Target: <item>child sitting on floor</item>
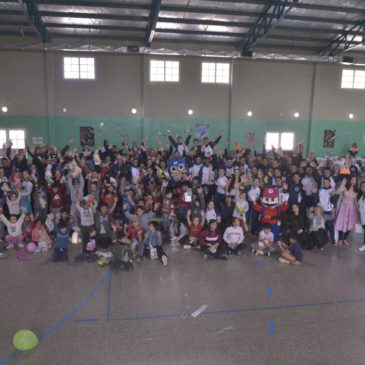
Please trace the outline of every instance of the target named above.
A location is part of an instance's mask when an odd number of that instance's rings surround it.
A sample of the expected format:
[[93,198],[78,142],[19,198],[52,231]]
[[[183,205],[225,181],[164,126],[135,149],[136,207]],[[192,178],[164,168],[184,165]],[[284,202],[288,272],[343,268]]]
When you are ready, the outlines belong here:
[[127,229],[127,235],[130,240],[131,238],[131,248],[132,250],[137,252],[139,258],[143,256],[144,245],[143,243],[144,235],[144,231],[142,228],[138,219],[134,219]]
[[192,220],[191,219],[191,210],[189,210],[188,213],[187,218],[187,222],[189,229],[189,233],[188,244],[184,245],[184,249],[189,249],[189,248],[198,246],[201,233],[203,229],[205,217],[204,218],[204,213],[203,211],[200,217],[200,219],[198,216],[194,216]]
[[279,242],[278,244],[280,251],[281,254],[279,260],[281,263],[285,263],[295,265],[299,265],[302,263],[303,259],[303,251],[299,243],[295,234],[291,234],[288,239],[288,244],[287,244],[283,242]]
[[36,220],[33,227],[31,234],[32,241],[39,246],[43,247],[50,248],[51,244],[51,240],[45,228],[40,220]]
[[148,226],[148,230],[147,231],[143,242],[145,246],[144,248],[144,252],[146,256],[150,256],[151,252],[151,249],[156,249],[157,251],[157,255],[161,260],[164,266],[167,266],[167,256],[165,252],[163,251],[162,244],[161,232],[157,231],[157,223],[153,221],[151,221]]
[[240,218],[234,218],[232,225],[226,228],[223,237],[224,242],[226,245],[228,253],[232,253],[240,256],[243,244],[244,236],[243,230],[241,226],[241,222]]
[[16,246],[19,248],[24,248],[23,240],[24,238],[22,232],[22,226],[25,216],[25,211],[23,210],[21,215],[19,219],[17,219],[16,215],[11,215],[9,220],[2,214],[1,213],[0,218],[6,226],[7,227],[8,235],[6,235],[5,239],[7,243],[7,249],[10,249]]
[[112,250],[113,257],[111,261],[111,270],[119,270],[123,268],[128,271],[133,269],[133,251],[131,247],[132,240],[128,238],[125,234],[123,230],[118,230],[117,235],[117,240],[112,246],[111,250]]
[[307,215],[310,222],[310,238],[309,249],[317,246],[319,250],[324,251],[324,246],[327,242],[328,238],[326,227],[326,221],[332,220],[334,215],[332,214],[324,216],[323,208],[319,206],[309,208]]
[[253,245],[253,249],[252,252],[257,255],[263,255],[267,254],[269,257],[273,248],[274,236],[271,230],[271,224],[269,223],[264,223],[263,225],[263,229],[259,234],[259,238],[258,243]]

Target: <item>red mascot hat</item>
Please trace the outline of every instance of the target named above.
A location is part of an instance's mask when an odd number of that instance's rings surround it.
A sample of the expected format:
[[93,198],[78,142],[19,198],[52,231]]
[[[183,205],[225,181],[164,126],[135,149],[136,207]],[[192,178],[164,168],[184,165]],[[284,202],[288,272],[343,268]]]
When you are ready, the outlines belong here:
[[265,187],[263,193],[263,197],[268,198],[278,198],[279,196],[279,191],[275,188],[271,188]]

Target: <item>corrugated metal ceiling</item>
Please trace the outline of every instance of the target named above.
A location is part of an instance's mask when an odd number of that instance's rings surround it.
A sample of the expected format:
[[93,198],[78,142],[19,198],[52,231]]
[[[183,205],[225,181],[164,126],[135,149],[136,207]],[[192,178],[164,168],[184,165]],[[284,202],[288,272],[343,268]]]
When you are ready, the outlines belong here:
[[[121,47],[127,45],[138,45],[142,47],[153,47],[154,43],[175,44],[176,48],[196,46],[206,49],[219,47],[223,51],[241,50],[243,45],[249,45],[249,50],[275,49],[279,52],[302,52],[315,55],[330,42],[361,22],[365,20],[365,0],[298,0],[227,0],[223,1],[207,0],[162,0],[158,7],[158,0],[80,0],[76,1],[66,0],[34,0],[38,8],[40,17],[51,38],[48,48],[64,39],[75,44],[84,45],[85,39],[96,47],[100,41],[108,41],[112,47]],[[8,45],[15,44],[33,44],[38,36],[35,27],[30,24],[17,0],[0,1],[0,40],[6,38]],[[251,44],[247,43],[247,34],[265,13],[270,14],[276,2],[293,7],[285,9],[285,15],[280,19],[274,20],[264,36],[260,35],[256,41]],[[357,45],[363,39],[357,37],[350,45],[356,45],[355,51],[364,52],[364,47]],[[152,45],[146,44],[146,36],[152,28]],[[337,49],[341,51],[345,46],[345,38],[339,38],[340,44]],[[156,18],[152,17],[155,6],[159,10]],[[359,33],[357,28],[349,34]]]

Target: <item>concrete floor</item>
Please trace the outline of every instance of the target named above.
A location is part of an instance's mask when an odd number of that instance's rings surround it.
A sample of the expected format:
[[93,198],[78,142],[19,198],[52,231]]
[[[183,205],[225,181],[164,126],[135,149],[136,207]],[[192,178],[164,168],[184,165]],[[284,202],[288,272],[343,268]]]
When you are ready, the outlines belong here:
[[[146,260],[137,264],[133,272],[122,272],[110,275],[108,269],[87,263],[78,264],[74,262],[54,264],[50,262],[50,253],[38,256],[30,262],[19,262],[12,251],[8,259],[0,261],[1,289],[1,301],[0,364],[39,365],[138,365],[158,365],[273,364],[313,365],[365,364],[365,253],[359,253],[360,235],[356,235],[350,248],[327,246],[324,252],[315,251],[305,252],[305,263],[300,267],[293,267],[266,257],[258,258],[246,251],[242,257],[232,256],[228,262],[204,260],[199,252],[169,249],[169,264],[166,268],[156,261]],[[11,340],[14,333],[21,328],[31,329],[43,339],[35,350],[21,354],[13,351]],[[192,312],[205,304],[209,306],[198,318],[180,318],[185,308]],[[79,252],[73,247],[71,257]]]

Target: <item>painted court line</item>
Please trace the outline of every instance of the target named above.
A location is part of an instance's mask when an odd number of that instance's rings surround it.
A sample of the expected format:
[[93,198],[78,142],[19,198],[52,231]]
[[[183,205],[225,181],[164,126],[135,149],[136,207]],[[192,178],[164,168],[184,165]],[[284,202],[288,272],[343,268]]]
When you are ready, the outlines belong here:
[[[204,311],[201,316],[217,315],[224,314],[236,314],[245,313],[264,312],[284,310],[308,308],[312,308],[324,306],[337,305],[348,304],[365,303],[365,299],[354,299],[352,300],[348,300],[330,301],[313,303],[295,304],[288,304],[271,306],[261,307],[252,307],[232,309],[222,310],[216,310]],[[145,316],[125,317],[111,317],[109,321],[130,321],[153,320],[175,318],[179,318],[182,313],[173,313],[171,314],[166,314]]]
[[273,294],[273,290],[272,285],[268,285],[266,288],[266,291],[269,296],[272,296]]
[[[102,288],[108,278],[111,274],[111,270],[108,270],[101,279],[95,287],[87,296],[84,300],[80,303],[70,312],[62,319],[58,322],[52,326],[41,335],[39,337],[40,342],[44,341],[47,337],[61,328],[71,319],[77,315],[93,298],[98,291]],[[0,365],[5,365],[9,363],[19,357],[23,353],[20,351],[14,351],[13,353],[6,357],[0,360]]]
[[105,319],[108,321],[110,319],[111,305],[112,286],[112,275],[109,275],[108,282],[108,291],[106,307],[106,312]]
[[97,319],[80,319],[78,320],[73,321],[76,323],[87,323],[96,322],[99,320]]
[[270,335],[274,335],[275,334],[276,326],[275,322],[274,320],[270,320],[268,324],[268,331]]

